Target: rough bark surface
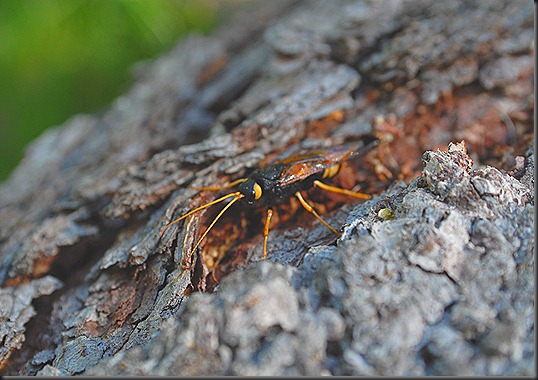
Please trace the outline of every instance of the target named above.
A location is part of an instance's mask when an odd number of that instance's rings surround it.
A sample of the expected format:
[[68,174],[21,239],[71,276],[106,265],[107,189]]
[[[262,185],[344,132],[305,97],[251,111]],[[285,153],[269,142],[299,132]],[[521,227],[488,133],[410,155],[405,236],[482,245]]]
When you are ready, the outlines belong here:
[[[409,1],[259,2],[210,36],[185,38],[171,53],[139,69],[135,86],[102,114],[79,116],[37,138],[10,179],[0,186],[0,369],[6,375],[534,375],[534,49],[533,4],[529,1]],[[200,212],[159,235],[163,227],[173,219],[217,196],[212,191],[199,192],[192,187],[221,185],[243,176],[258,165],[302,147],[333,145],[372,132],[381,143],[334,181],[347,189],[359,183],[375,197],[362,203],[314,190],[308,194],[329,223],[342,229],[339,239],[293,201],[279,208],[269,231],[268,261],[262,261],[263,210],[235,207],[226,214],[193,256],[188,269],[180,265],[217,211]]]

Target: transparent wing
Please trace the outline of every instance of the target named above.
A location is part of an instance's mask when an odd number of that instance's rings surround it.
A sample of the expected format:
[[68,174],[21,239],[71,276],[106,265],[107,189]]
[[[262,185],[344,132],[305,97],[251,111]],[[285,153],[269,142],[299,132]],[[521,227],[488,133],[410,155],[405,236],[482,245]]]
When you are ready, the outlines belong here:
[[331,166],[339,164],[355,155],[355,151],[351,149],[349,145],[344,145],[324,150],[312,151],[293,156],[277,162],[279,164],[289,165],[282,173],[279,182],[282,185],[290,184],[296,181],[304,179],[314,174],[321,172]]
[[300,153],[276,162],[278,164],[283,164],[288,166],[282,173],[279,181],[280,185],[284,185],[292,183],[296,181],[304,179],[314,174],[321,172],[327,168],[344,162],[363,154],[368,150],[372,148],[378,144],[378,140],[374,137],[370,135],[366,135],[359,141],[321,150],[304,151]]

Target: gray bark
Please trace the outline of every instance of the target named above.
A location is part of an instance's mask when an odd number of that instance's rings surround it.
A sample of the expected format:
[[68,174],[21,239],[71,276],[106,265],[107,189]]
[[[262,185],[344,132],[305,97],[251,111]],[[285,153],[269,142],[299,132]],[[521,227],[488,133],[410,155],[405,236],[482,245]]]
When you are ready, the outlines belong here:
[[[79,116],[37,138],[10,179],[0,186],[0,367],[3,375],[37,375],[534,375],[534,48],[534,26],[530,1],[496,1],[480,2],[375,1],[309,2],[274,1],[259,3],[207,37],[189,36],[167,55],[138,69],[136,84],[103,114]],[[268,261],[262,261],[263,210],[238,208],[222,219],[194,256],[192,269],[179,265],[215,214],[200,212],[158,236],[168,222],[217,196],[191,188],[225,183],[246,175],[261,163],[303,146],[331,146],[366,133],[375,133],[381,143],[335,182],[349,188],[358,181],[376,196],[361,203],[311,192],[327,221],[343,231],[339,239],[294,202],[279,208],[269,236]]]

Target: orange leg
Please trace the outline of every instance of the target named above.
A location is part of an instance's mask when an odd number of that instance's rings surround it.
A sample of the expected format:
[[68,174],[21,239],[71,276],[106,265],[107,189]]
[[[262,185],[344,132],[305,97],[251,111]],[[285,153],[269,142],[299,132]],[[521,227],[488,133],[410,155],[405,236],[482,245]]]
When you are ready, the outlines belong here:
[[[273,213],[274,212],[270,209],[267,210],[267,215],[265,224],[264,229],[264,236],[263,255],[263,259],[266,260],[267,252],[267,243],[269,231],[270,221]],[[213,279],[217,284],[218,282],[215,276],[216,267],[218,266],[222,258],[221,256],[216,262],[212,269],[211,275]]]
[[274,212],[270,209],[267,210],[267,215],[265,224],[264,229],[264,236],[263,255],[263,259],[265,262],[267,255],[267,243],[269,231],[270,221],[273,213]]
[[300,193],[301,192],[296,192],[295,195],[299,200],[302,206],[309,212],[313,214],[316,218],[337,235],[340,236],[340,233],[332,227],[320,217],[318,213],[315,211],[313,207],[306,202]]
[[337,187],[332,186],[325,184],[318,180],[316,180],[313,185],[322,189],[340,194],[351,196],[361,199],[371,199],[372,197],[371,195],[344,189]]

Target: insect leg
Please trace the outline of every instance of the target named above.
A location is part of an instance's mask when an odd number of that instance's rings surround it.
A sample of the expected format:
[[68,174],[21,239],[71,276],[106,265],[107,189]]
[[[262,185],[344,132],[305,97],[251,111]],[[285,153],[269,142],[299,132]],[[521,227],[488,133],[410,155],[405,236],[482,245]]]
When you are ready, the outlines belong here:
[[235,186],[247,180],[247,178],[241,178],[239,179],[231,182],[222,186],[208,187],[191,187],[193,188],[200,191],[217,191],[230,188]]
[[266,260],[267,252],[267,243],[269,231],[270,221],[273,213],[272,209],[268,209],[267,211],[267,215],[265,224],[264,229],[264,236],[263,255],[263,260]]
[[371,199],[372,197],[371,195],[344,189],[341,188],[328,185],[318,180],[314,180],[314,186],[318,187],[325,190],[337,193],[355,197],[361,199]]
[[196,249],[211,229],[218,220],[225,212],[228,208],[229,208],[238,200],[244,196],[240,193],[235,195],[237,196],[220,211],[206,230],[188,255],[184,261],[185,262],[187,262],[192,256]]
[[332,231],[337,235],[340,236],[340,233],[337,231],[321,218],[317,212],[315,211],[313,207],[306,202],[302,196],[299,191],[295,193],[295,195],[299,200],[302,205],[307,211],[311,213],[321,222]]

